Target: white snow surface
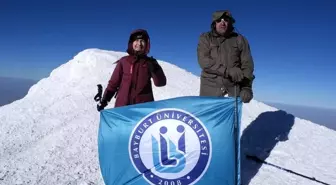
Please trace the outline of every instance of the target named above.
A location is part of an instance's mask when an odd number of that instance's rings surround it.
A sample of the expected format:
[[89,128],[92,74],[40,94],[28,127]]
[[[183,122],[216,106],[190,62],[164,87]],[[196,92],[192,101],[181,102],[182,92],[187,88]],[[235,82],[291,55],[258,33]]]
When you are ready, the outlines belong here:
[[[41,80],[30,89],[27,95],[23,98],[0,108],[0,185],[33,184],[91,185],[104,184],[100,172],[97,148],[97,135],[99,123],[99,114],[96,109],[96,103],[93,99],[97,92],[97,84],[101,84],[105,88],[115,66],[114,62],[127,53],[95,49],[88,49],[81,52],[72,59],[52,71],[49,77]],[[277,165],[330,184],[336,184],[336,135],[334,131],[306,120],[300,119],[256,100],[252,100],[249,104],[244,104],[241,129],[242,153],[254,154],[273,164]],[[243,184],[260,185],[316,185],[321,184],[310,180],[268,165],[261,165],[246,159],[242,155],[242,176]],[[170,63],[158,60],[167,75],[167,87],[154,87],[154,93],[156,100],[199,94],[199,77]],[[114,99],[107,108],[113,107]]]

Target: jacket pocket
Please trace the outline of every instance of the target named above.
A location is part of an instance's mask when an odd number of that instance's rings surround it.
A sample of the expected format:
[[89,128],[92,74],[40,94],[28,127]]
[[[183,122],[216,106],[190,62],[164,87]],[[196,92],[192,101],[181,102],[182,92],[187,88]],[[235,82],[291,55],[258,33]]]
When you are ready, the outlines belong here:
[[238,47],[239,46],[233,45],[230,50],[230,54],[229,52],[230,58],[230,62],[228,64],[230,68],[235,67],[241,67],[241,61],[240,56],[241,52]]
[[141,94],[137,96],[136,96],[135,100],[136,98],[136,103],[143,103],[147,102],[154,101],[154,98],[152,93],[147,93],[149,94]]
[[220,58],[219,55],[219,46],[213,43],[210,43],[210,57],[215,60],[219,59]]
[[202,72],[201,75],[201,85],[204,89],[205,86],[216,87],[220,86],[219,85],[218,80],[219,79],[217,75],[204,72]]
[[204,71],[201,72],[201,77],[206,78],[213,79],[217,77],[218,75],[210,73],[208,73]]
[[150,75],[148,67],[148,64],[141,64],[138,69],[138,72],[136,78],[136,84],[137,82],[136,86],[137,92],[140,89],[146,88],[150,82]]

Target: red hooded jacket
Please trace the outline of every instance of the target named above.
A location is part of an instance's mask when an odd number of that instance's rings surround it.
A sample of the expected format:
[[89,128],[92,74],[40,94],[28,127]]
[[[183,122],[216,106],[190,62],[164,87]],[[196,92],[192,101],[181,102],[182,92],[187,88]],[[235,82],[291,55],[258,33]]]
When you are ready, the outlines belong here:
[[[106,88],[103,97],[103,101],[110,101],[115,94],[117,94],[116,98],[115,107],[117,107],[147,102],[154,101],[154,95],[153,97],[151,77],[156,87],[166,86],[166,77],[161,67],[155,59],[147,56],[150,50],[150,39],[148,34],[146,30],[139,29],[132,32],[128,43],[128,47],[127,51],[129,55],[123,57],[118,60],[115,68]],[[132,48],[132,35],[137,33],[141,33],[146,35],[147,39],[146,46],[145,55],[139,56],[135,55]],[[150,73],[149,63],[151,63],[152,67],[154,70]]]

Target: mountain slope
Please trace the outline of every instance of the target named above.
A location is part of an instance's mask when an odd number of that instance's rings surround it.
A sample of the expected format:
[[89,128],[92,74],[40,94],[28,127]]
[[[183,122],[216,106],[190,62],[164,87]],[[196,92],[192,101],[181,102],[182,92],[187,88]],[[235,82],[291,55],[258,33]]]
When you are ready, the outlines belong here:
[[[119,52],[90,49],[80,53],[71,60],[52,71],[49,77],[41,80],[29,90],[27,96],[10,104],[0,108],[0,158],[0,184],[103,184],[100,173],[97,152],[97,135],[99,123],[99,114],[96,110],[96,103],[92,100],[97,92],[97,84],[101,83],[105,87],[108,80],[115,66],[113,62],[126,54]],[[244,104],[242,122],[242,152],[255,155],[270,162],[331,184],[336,184],[336,162],[335,158],[336,152],[336,135],[334,131],[305,120],[299,119],[260,102],[254,100],[248,104]],[[157,100],[181,96],[198,95],[199,89],[199,78],[194,75],[167,62],[159,61],[166,73],[168,80],[167,86],[160,88],[154,87],[154,94]],[[242,158],[242,176],[243,182],[254,184],[270,184],[274,185],[295,184],[319,184],[314,182],[269,166],[256,164],[252,161]],[[108,107],[113,107],[114,99]]]

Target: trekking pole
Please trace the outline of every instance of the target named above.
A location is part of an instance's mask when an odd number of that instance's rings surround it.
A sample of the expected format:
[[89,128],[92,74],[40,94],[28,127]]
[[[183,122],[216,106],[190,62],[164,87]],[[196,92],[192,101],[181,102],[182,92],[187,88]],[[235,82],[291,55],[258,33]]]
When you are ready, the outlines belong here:
[[238,168],[240,167],[237,167],[238,161],[238,143],[239,139],[238,141],[238,118],[239,120],[238,113],[238,103],[237,88],[237,84],[235,84],[235,90],[234,92],[235,96],[235,100],[234,121],[234,141],[235,153],[234,151],[235,157],[235,185],[239,185],[238,182]]
[[96,85],[98,86],[98,92],[95,96],[94,99],[96,102],[101,100],[102,96],[102,85],[100,84]]

